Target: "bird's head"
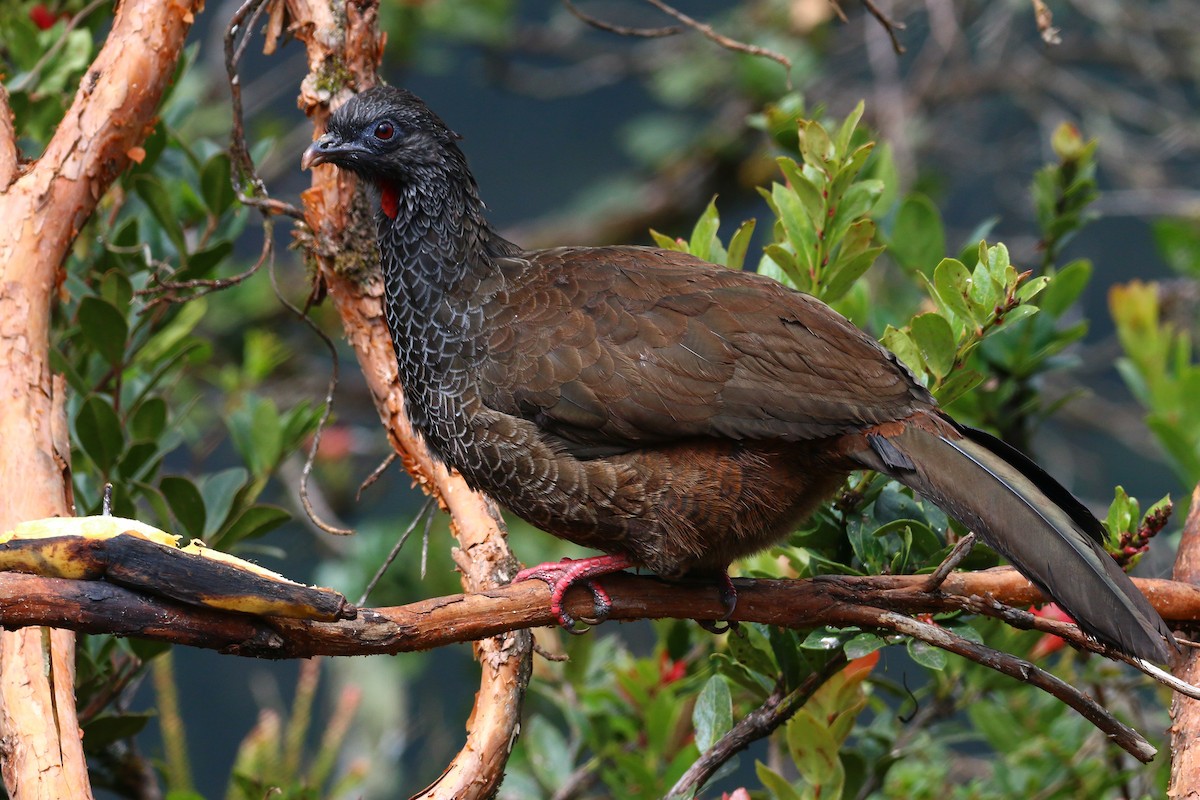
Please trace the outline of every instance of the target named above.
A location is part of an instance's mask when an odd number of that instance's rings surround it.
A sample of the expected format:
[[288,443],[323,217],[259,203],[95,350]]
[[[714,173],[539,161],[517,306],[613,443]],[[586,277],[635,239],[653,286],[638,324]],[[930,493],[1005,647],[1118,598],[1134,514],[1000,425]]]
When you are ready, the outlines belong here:
[[349,170],[380,185],[411,183],[439,172],[465,168],[465,163],[455,141],[458,137],[417,96],[406,90],[387,86],[368,89],[347,101],[332,114],[325,133],[308,147],[302,156],[301,165],[304,169],[327,163]]

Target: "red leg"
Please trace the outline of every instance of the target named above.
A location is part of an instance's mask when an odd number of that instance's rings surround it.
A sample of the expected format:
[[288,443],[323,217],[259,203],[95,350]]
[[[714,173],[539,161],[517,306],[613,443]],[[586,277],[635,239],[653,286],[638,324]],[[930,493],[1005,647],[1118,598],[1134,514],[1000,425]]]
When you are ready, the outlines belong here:
[[566,591],[573,585],[581,581],[586,583],[592,591],[598,620],[606,617],[611,608],[611,598],[595,578],[636,566],[628,557],[619,555],[606,555],[577,560],[565,559],[559,562],[549,562],[525,569],[518,573],[513,582],[535,579],[548,583],[551,590],[551,609],[564,629],[572,633],[583,633],[575,628],[576,621],[566,612],[562,605]]

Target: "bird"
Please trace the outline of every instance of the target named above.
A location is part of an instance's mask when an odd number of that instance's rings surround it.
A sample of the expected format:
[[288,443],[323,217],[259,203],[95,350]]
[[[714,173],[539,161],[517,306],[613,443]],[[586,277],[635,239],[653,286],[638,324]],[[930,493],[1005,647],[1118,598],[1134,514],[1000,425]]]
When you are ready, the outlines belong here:
[[1164,663],[1175,640],[1162,618],[1103,547],[1104,529],[1082,502],[1023,454],[987,433],[955,422],[895,355],[820,300],[761,275],[707,263],[686,253],[639,246],[559,247],[526,251],[493,228],[457,136],[415,93],[382,85],[353,96],[337,109],[301,158],[302,169],[328,164],[357,175],[374,192],[385,318],[393,341],[408,416],[435,458],[460,472],[465,481],[538,528],[604,555],[539,565],[515,576],[549,583],[554,614],[568,630],[575,622],[561,606],[567,588],[582,581],[592,587],[600,611],[608,598],[597,578],[635,566],[671,580],[700,575],[717,580],[728,612],[737,600],[727,569],[733,561],[779,543],[857,470],[875,470],[913,489],[976,533],[1098,640],[1132,656]]

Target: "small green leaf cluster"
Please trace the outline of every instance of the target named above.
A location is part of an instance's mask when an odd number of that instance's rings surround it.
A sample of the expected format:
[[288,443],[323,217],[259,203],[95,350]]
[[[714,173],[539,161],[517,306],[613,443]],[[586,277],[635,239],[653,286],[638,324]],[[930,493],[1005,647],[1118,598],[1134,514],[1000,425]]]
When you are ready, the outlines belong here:
[[1168,461],[1186,489],[1200,481],[1200,364],[1193,352],[1193,330],[1165,319],[1161,294],[1163,287],[1157,284],[1134,281],[1127,284],[1112,287],[1109,294],[1109,305],[1124,355],[1117,363],[1117,368],[1129,389],[1146,410],[1146,423],[1167,456]]
[[[569,661],[546,665],[537,681],[531,683],[533,711],[522,727],[522,741],[515,751],[501,791],[501,798],[548,798],[572,780],[588,775],[605,785],[604,796],[653,799],[662,798],[698,756],[697,737],[715,737],[726,731],[732,716],[720,697],[709,696],[701,703],[703,677],[697,673],[698,658],[713,646],[714,637],[704,633],[705,640],[697,637],[694,626],[679,621],[656,623],[658,645],[649,656],[635,656],[617,636],[579,636],[568,642]],[[693,736],[694,718],[703,718]]]
[[75,2],[64,3],[60,13],[51,12],[46,5],[11,1],[0,6],[0,66],[13,115],[21,121],[21,145],[29,153],[39,152],[44,148],[72,98],[73,92],[91,61],[96,47],[95,32],[106,24],[109,15],[94,12],[83,24],[67,31],[67,18],[84,4]]
[[1043,268],[1049,271],[1059,260],[1062,249],[1082,228],[1098,216],[1088,208],[1099,194],[1096,178],[1095,151],[1098,143],[1094,140],[1085,141],[1078,129],[1069,123],[1061,123],[1051,136],[1051,147],[1057,158],[1057,163],[1046,165],[1035,174],[1033,185],[1034,206],[1042,235]]
[[985,378],[981,371],[964,367],[970,353],[987,337],[1034,315],[1040,309],[1030,301],[1044,289],[1050,280],[1045,276],[1029,281],[1029,272],[1019,272],[1010,262],[1008,250],[1002,243],[990,247],[982,240],[978,247],[974,268],[970,269],[959,259],[943,258],[934,269],[931,277],[922,276],[936,311],[919,313],[903,328],[887,327],[881,339],[945,405],[979,385]]
[[870,771],[867,765],[842,756],[844,745],[854,729],[858,715],[869,703],[870,685],[865,682],[880,657],[876,652],[842,666],[817,688],[784,727],[784,741],[788,755],[800,775],[800,781],[791,781],[762,762],[756,762],[756,773],[771,798],[778,800],[816,800],[823,798],[853,796],[862,788]]
[[777,160],[786,182],[773,184],[770,190],[759,189],[775,216],[774,241],[766,246],[759,272],[782,280],[829,303],[839,300],[874,262],[884,248],[875,243],[876,226],[869,214],[883,195],[884,183],[876,178],[858,179],[874,148],[874,142],[858,143],[854,135],[865,106],[861,102],[831,135],[817,120],[798,121],[798,143],[801,163],[785,155]]
[[731,238],[728,247],[723,244],[719,235],[720,218],[714,197],[701,215],[688,240],[672,238],[652,229],[650,233],[656,244],[663,249],[689,253],[702,260],[726,266],[735,270],[743,269],[756,224],[754,220],[744,221],[737,229]]

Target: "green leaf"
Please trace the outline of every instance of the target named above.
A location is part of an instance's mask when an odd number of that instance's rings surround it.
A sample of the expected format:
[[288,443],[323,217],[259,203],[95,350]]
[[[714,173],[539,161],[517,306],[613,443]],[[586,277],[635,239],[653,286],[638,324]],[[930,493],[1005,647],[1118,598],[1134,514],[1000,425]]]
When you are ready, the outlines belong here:
[[801,202],[808,218],[814,221],[824,219],[825,203],[820,188],[809,179],[791,158],[782,157],[776,160],[787,181],[786,188],[795,194]]
[[170,507],[173,514],[189,536],[195,538],[203,537],[205,530],[206,513],[205,504],[200,491],[192,481],[180,476],[164,476],[159,483],[159,488]]
[[785,733],[789,753],[802,776],[809,784],[822,789],[821,796],[839,797],[841,792],[826,789],[830,784],[841,785],[841,764],[838,754],[840,745],[829,726],[806,709],[802,709],[786,724]]
[[934,271],[933,287],[937,296],[946,307],[966,323],[978,326],[979,322],[975,317],[970,300],[972,292],[972,276],[963,263],[955,259],[945,258],[937,266]]
[[245,509],[221,536],[223,546],[228,547],[236,543],[261,536],[287,522],[292,518],[290,513],[285,509],[277,506],[262,504],[258,504]]
[[152,215],[175,246],[178,255],[183,259],[187,253],[185,236],[178,216],[173,207],[168,192],[156,176],[143,173],[134,176],[134,189],[144,202]]
[[667,236],[655,230],[651,229],[649,232],[656,245],[662,249],[678,252],[686,252],[686,244],[681,242],[675,238]]
[[735,270],[743,270],[745,259],[756,225],[755,219],[751,219],[742,223],[736,231],[730,241],[727,254],[726,265]]
[[957,347],[954,335],[948,322],[936,313],[931,312],[915,316],[910,323],[910,335],[920,352],[922,360],[932,374],[936,376],[939,380],[947,376],[955,363]]
[[[189,255],[187,263],[175,272],[172,276],[172,280],[179,282],[189,280],[208,278],[233,252],[233,242],[228,239],[222,239],[201,250],[196,251]],[[189,300],[188,305],[195,301]]]
[[846,657],[851,660],[858,659],[887,646],[887,641],[878,635],[871,633],[859,633],[844,644],[844,649]]
[[795,254],[798,268],[811,275],[816,273],[816,250],[818,245],[812,221],[807,214],[796,193],[779,184],[774,184],[772,191],[772,197],[779,210],[779,219]]
[[940,671],[947,666],[947,657],[944,651],[925,642],[917,639],[909,639],[907,646],[909,656],[917,663],[929,669]]
[[916,375],[921,376],[925,371],[920,349],[909,333],[889,325],[885,330],[880,340],[883,345],[894,354]]
[[939,403],[944,406],[948,405],[972,390],[985,380],[985,375],[975,370],[966,368],[957,370],[939,386],[934,391]]
[[756,774],[759,780],[768,791],[773,800],[804,800],[800,793],[790,785],[786,779],[761,762],[756,760],[755,764]]
[[231,163],[227,154],[222,151],[211,156],[201,169],[200,181],[203,198],[209,210],[214,216],[219,217],[231,206],[236,199],[236,194],[231,182]]
[[125,319],[121,312],[111,304],[97,296],[86,296],[79,303],[78,318],[82,334],[92,348],[96,350],[111,366],[120,366],[124,358],[128,327]]
[[741,626],[734,635],[727,637],[726,642],[730,655],[747,668],[762,675],[773,676],[777,673],[777,666],[765,627],[757,624]]
[[826,269],[823,278],[825,285],[822,295],[823,301],[831,303],[842,297],[875,261],[884,248],[870,246],[875,234],[875,225],[873,221],[863,217],[850,226],[841,242],[836,259]]
[[1181,275],[1200,278],[1200,224],[1194,220],[1176,219],[1157,220],[1152,226],[1154,242],[1159,253],[1171,269]]
[[823,651],[831,651],[842,647],[845,640],[844,632],[833,628],[823,627],[812,630],[800,644],[800,648]]
[[1044,291],[1051,281],[1051,278],[1047,276],[1041,276],[1025,281],[1021,284],[1016,293],[1016,299],[1021,303],[1027,303]]
[[530,765],[535,775],[544,787],[557,788],[563,786],[569,779],[573,770],[571,751],[569,744],[557,728],[543,716],[535,714],[527,723],[530,746],[527,750]]
[[806,163],[824,172],[828,172],[829,162],[836,156],[833,144],[824,128],[817,122],[809,120],[800,120],[799,125],[799,139],[801,153]]
[[97,395],[92,395],[85,400],[75,418],[76,437],[85,453],[93,460],[101,471],[107,474],[116,463],[124,448],[124,436],[120,420],[107,400]]
[[865,102],[861,99],[856,106],[847,116],[840,127],[835,139],[835,150],[840,155],[848,153],[854,132],[863,115],[865,108]]
[[901,266],[928,274],[932,274],[933,269],[946,254],[945,236],[940,213],[929,198],[922,194],[914,193],[905,198],[898,210],[889,243],[890,252]]
[[145,441],[157,440],[165,430],[168,416],[168,407],[166,401],[160,397],[150,397],[139,405],[130,419],[129,428],[130,432],[135,439]]
[[[201,492],[203,496],[208,518],[204,536],[210,537],[219,530],[226,520],[239,493],[249,483],[250,477],[244,468],[234,467],[206,476],[201,485]],[[219,541],[215,540],[210,545],[216,546]]]
[[1054,274],[1049,284],[1042,293],[1038,304],[1042,310],[1056,318],[1061,317],[1078,299],[1090,281],[1093,271],[1092,263],[1084,258],[1066,264]]
[[778,244],[769,244],[764,249],[764,258],[758,269],[759,273],[773,278],[785,284],[802,291],[812,292],[812,278],[809,273],[800,269],[793,254]]
[[98,752],[109,745],[122,740],[129,739],[138,734],[155,715],[151,710],[144,712],[126,712],[119,714],[102,714],[92,719],[83,725],[83,736],[85,745],[89,752]]
[[247,394],[242,406],[229,415],[227,424],[233,443],[255,477],[265,477],[273,468],[282,454],[282,426],[275,403],[271,399]]
[[705,684],[696,700],[692,716],[697,746],[702,753],[708,751],[718,739],[731,729],[733,724],[732,707],[732,698],[727,681],[721,675],[713,675]]
[[696,223],[689,241],[688,250],[697,257],[706,261],[712,261],[713,241],[716,236],[720,223],[716,202],[716,197],[714,196]]

